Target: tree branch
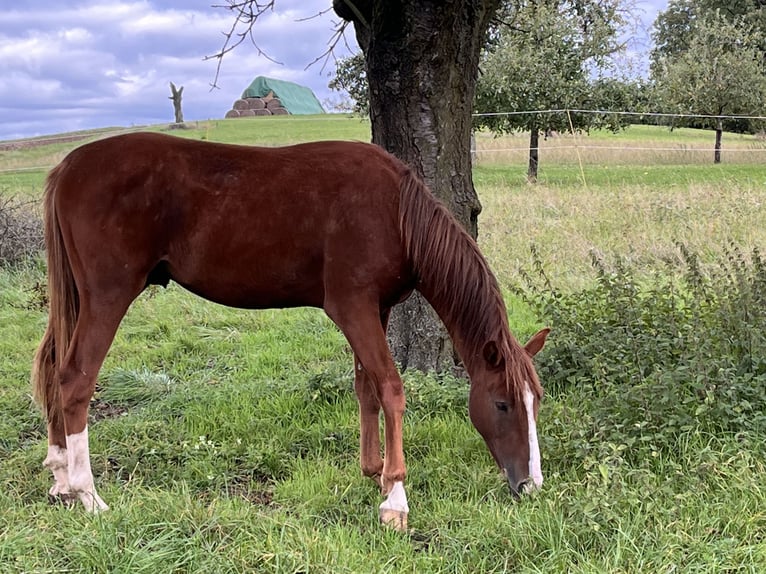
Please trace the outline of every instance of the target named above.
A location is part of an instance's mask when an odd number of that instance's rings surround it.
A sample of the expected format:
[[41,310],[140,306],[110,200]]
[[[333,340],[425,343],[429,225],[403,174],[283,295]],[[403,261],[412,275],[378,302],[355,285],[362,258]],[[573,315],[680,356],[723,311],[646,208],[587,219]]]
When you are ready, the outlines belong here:
[[214,54],[205,57],[204,60],[217,59],[216,73],[210,89],[217,88],[217,83],[220,73],[223,57],[249,38],[258,53],[276,64],[283,64],[272,58],[259,47],[253,35],[253,27],[259,18],[266,12],[273,11],[276,0],[245,0],[241,1],[233,0],[227,0],[228,4],[211,6],[215,8],[227,9],[236,15],[229,31],[223,34],[225,39],[221,50]]
[[316,58],[303,69],[307,69],[314,65],[320,61],[324,61],[323,62],[319,72],[323,72],[330,58],[337,60],[335,57],[335,49],[342,40],[347,48],[351,51],[351,49],[345,37],[345,31],[349,23],[348,21],[341,21],[333,23],[335,27],[331,37],[328,41],[328,49]]
[[[218,88],[217,84],[224,56],[235,49],[248,38],[260,55],[277,64],[282,65],[282,63],[272,58],[258,46],[254,36],[253,29],[259,18],[268,12],[273,12],[276,0],[227,0],[227,4],[212,5],[213,8],[227,9],[235,15],[234,20],[228,32],[223,33],[225,39],[222,48],[216,53],[205,57],[204,60],[216,59],[217,63],[215,76],[210,89]],[[331,58],[335,59],[335,49],[342,40],[346,47],[352,51],[345,38],[345,31],[349,23],[348,21],[334,22],[334,31],[328,42],[328,49],[307,65],[305,70],[321,61],[323,62],[321,69],[322,73],[327,63]],[[304,21],[321,16],[333,9],[329,8],[306,18],[299,18],[297,22]],[[350,4],[350,0],[338,0],[344,1]]]

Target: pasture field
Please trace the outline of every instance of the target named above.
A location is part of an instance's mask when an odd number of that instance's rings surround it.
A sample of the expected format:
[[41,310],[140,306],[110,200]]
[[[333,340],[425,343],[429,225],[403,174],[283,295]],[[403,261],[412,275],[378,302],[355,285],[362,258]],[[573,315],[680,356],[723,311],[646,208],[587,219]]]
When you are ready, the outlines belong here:
[[[404,373],[408,402],[404,433],[411,534],[384,531],[377,523],[378,491],[358,468],[358,418],[352,386],[351,355],[343,338],[319,310],[303,309],[246,312],[206,303],[176,286],[148,289],[129,310],[101,372],[90,424],[92,464],[99,492],[112,509],[98,516],[46,503],[52,477],[41,466],[46,447],[44,423],[31,401],[28,379],[32,356],[45,328],[42,258],[0,270],[0,572],[420,572],[606,572],[766,572],[766,426],[751,421],[711,424],[712,398],[690,408],[695,418],[677,425],[676,406],[657,396],[668,416],[642,419],[640,407],[630,414],[638,419],[623,429],[621,397],[634,395],[614,386],[607,372],[579,373],[581,384],[549,393],[541,407],[539,427],[545,485],[537,495],[514,504],[483,442],[467,419],[467,382],[447,376]],[[689,162],[683,147],[710,146],[710,132],[637,127],[616,135],[579,136],[580,153],[549,148],[566,137],[542,142],[540,184],[526,184],[524,154],[502,151],[527,141],[522,137],[478,137],[479,158],[473,175],[483,206],[479,242],[506,293],[512,332],[523,342],[547,321],[517,293],[526,271],[540,264],[563,293],[579,293],[599,280],[589,260],[592,253],[619,257],[633,267],[641,283],[689,272],[677,242],[698,253],[701,267],[715,267],[732,242],[746,252],[766,245],[766,161],[755,138],[725,135],[723,165]],[[319,139],[369,139],[369,124],[349,117],[210,121],[174,133],[183,137],[267,145]],[[68,142],[0,152],[0,195],[39,199],[46,170],[79,142]],[[681,151],[592,151],[588,145],[623,148],[680,146]],[[556,323],[550,346],[539,359],[556,365]],[[762,372],[754,373],[751,385],[766,388]],[[727,144],[752,154],[726,156]],[[615,357],[631,370],[634,356]]]

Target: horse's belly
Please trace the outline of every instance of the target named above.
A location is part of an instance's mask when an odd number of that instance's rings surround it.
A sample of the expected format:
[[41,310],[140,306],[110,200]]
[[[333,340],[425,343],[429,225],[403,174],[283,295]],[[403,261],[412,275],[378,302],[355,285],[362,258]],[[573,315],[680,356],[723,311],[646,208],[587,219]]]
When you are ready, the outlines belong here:
[[277,263],[262,260],[255,262],[240,261],[223,264],[223,260],[219,260],[217,265],[186,268],[170,265],[170,277],[185,288],[206,299],[227,306],[252,309],[279,308],[305,306],[321,307],[324,299],[324,289],[320,265],[306,261],[288,261]]

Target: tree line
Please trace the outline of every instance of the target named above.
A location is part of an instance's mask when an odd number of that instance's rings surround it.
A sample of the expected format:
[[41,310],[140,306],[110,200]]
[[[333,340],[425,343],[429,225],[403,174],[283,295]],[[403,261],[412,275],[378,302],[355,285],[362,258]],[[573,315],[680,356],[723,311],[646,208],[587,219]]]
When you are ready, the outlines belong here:
[[[715,130],[714,161],[720,163],[723,131],[754,132],[764,129],[762,120],[727,119],[723,116],[766,116],[766,1],[670,0],[666,10],[659,13],[652,27],[648,78],[624,69],[625,38],[633,22],[630,17],[633,7],[631,0],[526,0],[504,3],[487,31],[479,65],[479,75],[473,104],[475,129],[487,129],[495,133],[525,132],[529,134],[528,180],[537,180],[539,136],[551,130],[567,132],[597,129],[619,130],[631,123],[664,123],[672,127],[686,126]],[[329,87],[348,93],[353,110],[361,114],[368,114],[366,72],[361,54],[340,60]],[[491,114],[506,111],[563,110],[602,110],[606,113],[559,113]],[[664,112],[677,117],[628,116],[608,111]]]

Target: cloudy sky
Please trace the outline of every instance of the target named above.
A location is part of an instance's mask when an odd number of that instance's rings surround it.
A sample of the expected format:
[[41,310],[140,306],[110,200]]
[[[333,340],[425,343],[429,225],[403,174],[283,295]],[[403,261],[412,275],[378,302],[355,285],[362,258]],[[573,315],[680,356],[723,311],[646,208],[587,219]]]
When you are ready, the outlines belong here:
[[[311,87],[321,102],[339,98],[327,86],[334,63],[309,65],[327,50],[337,18],[331,10],[331,0],[276,0],[277,9],[258,22],[256,29],[258,47],[270,57],[264,57],[248,42],[224,57],[216,89],[210,89],[216,75],[216,61],[203,59],[221,49],[224,32],[231,28],[232,16],[228,10],[212,7],[214,0],[63,0],[54,3],[32,0],[6,0],[0,14],[0,140],[100,127],[145,125],[173,121],[173,112],[168,81],[184,87],[183,110],[186,121],[221,118],[254,77],[261,75],[293,81]],[[637,0],[637,13],[647,28],[668,0]],[[343,41],[335,51],[340,58],[356,48],[351,28],[346,34],[347,47]]]

